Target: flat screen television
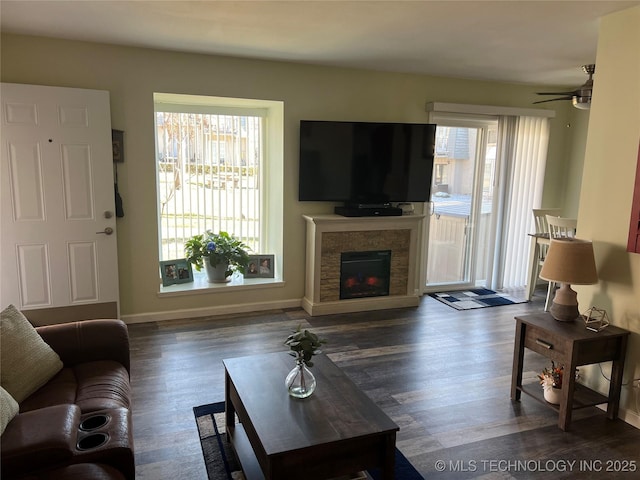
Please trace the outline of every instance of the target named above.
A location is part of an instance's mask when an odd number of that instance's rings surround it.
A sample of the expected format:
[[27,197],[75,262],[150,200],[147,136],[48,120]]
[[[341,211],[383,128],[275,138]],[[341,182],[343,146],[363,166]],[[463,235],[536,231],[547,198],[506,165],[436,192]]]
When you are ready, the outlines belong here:
[[432,124],[331,121],[302,120],[300,124],[299,201],[322,201],[343,202],[348,206],[385,205],[395,202],[422,202],[429,201],[433,168],[436,125]]

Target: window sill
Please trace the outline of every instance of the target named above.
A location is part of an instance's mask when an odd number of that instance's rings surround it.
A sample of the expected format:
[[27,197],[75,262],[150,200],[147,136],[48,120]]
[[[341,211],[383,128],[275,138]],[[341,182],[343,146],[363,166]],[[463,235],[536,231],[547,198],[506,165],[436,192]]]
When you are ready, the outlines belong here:
[[177,284],[166,286],[160,285],[158,295],[158,297],[165,297],[182,296],[202,294],[209,294],[226,293],[249,290],[275,288],[284,286],[285,282],[278,278],[260,278],[246,279],[241,275],[235,274],[231,277],[231,281],[227,283],[208,283],[205,272],[198,272],[194,271],[194,281],[187,283]]

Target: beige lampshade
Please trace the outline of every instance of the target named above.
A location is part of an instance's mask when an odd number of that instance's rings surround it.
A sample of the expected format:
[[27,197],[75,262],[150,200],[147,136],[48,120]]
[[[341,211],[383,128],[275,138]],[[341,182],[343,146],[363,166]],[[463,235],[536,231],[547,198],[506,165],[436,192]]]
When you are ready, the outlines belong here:
[[575,238],[568,238],[566,239],[551,239],[549,249],[540,273],[540,278],[549,281],[574,285],[586,285],[598,283],[598,278],[596,269],[592,242]]

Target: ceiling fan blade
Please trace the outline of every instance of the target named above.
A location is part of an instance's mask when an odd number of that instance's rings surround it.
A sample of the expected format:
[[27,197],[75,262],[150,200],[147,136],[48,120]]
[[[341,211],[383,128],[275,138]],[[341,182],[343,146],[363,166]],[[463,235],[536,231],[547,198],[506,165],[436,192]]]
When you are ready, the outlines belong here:
[[572,91],[568,92],[536,92],[537,95],[570,95],[572,96],[577,94],[579,92],[575,91]]
[[551,99],[536,101],[537,102],[533,102],[533,104],[537,104],[541,103],[557,101],[564,100],[572,100],[573,96],[566,96],[568,97],[563,97]]
[[583,65],[582,68],[585,73],[589,75],[588,80],[583,85],[572,91],[558,92],[536,92],[537,95],[561,95],[561,97],[533,102],[533,104],[537,104],[549,102],[571,100],[574,107],[585,110],[590,108],[593,85],[593,75],[595,72],[595,64],[590,64],[588,65]]

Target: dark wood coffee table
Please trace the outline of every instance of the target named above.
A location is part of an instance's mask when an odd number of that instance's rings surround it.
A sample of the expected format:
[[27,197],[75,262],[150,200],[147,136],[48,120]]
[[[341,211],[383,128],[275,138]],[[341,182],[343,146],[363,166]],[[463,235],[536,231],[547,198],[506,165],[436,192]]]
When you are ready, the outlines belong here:
[[[327,479],[380,466],[384,479],[394,479],[395,438],[399,427],[368,397],[325,355],[315,355],[312,371],[318,383],[314,394],[303,400],[289,396],[285,384],[285,377],[294,365],[294,358],[283,352],[222,360],[225,368],[226,429],[247,479]],[[235,422],[236,413],[240,423]]]

